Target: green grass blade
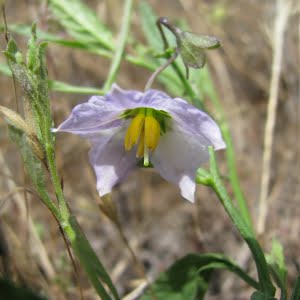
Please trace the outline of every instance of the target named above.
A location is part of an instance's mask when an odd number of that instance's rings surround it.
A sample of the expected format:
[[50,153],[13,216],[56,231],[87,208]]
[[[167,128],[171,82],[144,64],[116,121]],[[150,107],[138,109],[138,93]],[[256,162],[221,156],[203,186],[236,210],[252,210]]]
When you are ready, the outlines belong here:
[[74,39],[78,41],[83,43],[87,43],[87,45],[96,45],[101,48],[109,50],[113,50],[113,41],[112,34],[108,28],[102,23],[93,11],[80,0],[49,0],[49,7],[50,9],[56,17],[58,21],[67,31]]

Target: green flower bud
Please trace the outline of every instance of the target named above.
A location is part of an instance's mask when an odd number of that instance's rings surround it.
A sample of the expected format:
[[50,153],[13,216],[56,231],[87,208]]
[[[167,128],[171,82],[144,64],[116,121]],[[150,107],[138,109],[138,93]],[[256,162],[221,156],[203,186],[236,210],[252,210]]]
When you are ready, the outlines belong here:
[[220,47],[220,42],[216,37],[210,36],[203,36],[194,34],[194,33],[183,31],[176,27],[176,34],[179,51],[184,63],[187,67],[202,68],[205,64],[205,54],[204,49],[214,49]]

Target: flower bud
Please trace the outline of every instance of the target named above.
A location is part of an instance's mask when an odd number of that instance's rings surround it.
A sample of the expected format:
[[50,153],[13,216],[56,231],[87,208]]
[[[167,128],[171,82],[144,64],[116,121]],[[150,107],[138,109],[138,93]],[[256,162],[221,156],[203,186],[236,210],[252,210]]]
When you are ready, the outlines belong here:
[[216,37],[210,36],[203,36],[194,34],[194,33],[183,31],[176,27],[176,33],[177,41],[181,57],[185,65],[189,67],[198,68],[202,68],[205,64],[205,52],[202,50],[208,49],[212,49],[220,47],[220,42]]

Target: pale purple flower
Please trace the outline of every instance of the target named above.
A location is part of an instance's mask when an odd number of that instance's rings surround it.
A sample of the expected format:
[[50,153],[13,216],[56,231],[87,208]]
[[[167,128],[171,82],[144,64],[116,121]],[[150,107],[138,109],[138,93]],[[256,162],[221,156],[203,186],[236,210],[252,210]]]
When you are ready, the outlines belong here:
[[[130,171],[137,167],[137,165],[144,153],[158,172],[165,179],[179,186],[182,196],[193,203],[196,185],[195,181],[196,171],[199,166],[208,159],[208,146],[213,146],[216,151],[226,147],[217,124],[204,112],[196,108],[182,99],[169,97],[166,93],[156,90],[149,90],[143,93],[138,91],[121,89],[117,85],[113,85],[112,90],[104,96],[93,96],[85,103],[76,106],[67,120],[62,123],[55,131],[63,131],[78,134],[89,139],[91,143],[91,148],[89,156],[97,178],[97,188],[100,196],[110,193],[113,187],[125,178]],[[152,108],[147,110],[161,117],[154,120],[151,124],[160,124],[156,130],[154,126],[153,132],[158,132],[153,149],[149,146],[149,150],[141,137],[147,130],[152,139],[152,131],[144,125],[134,127],[139,138],[136,145],[125,148],[124,143],[125,136],[132,121],[137,114],[138,108]],[[162,124],[165,127],[163,131]]]

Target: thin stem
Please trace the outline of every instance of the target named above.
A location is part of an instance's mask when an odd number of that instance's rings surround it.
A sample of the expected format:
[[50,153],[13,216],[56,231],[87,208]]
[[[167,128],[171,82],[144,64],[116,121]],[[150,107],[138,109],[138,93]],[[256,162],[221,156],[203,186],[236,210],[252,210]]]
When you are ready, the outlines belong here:
[[[166,18],[162,17],[157,20],[156,24],[160,33],[161,37],[163,41],[165,51],[169,48],[169,44],[167,40],[166,36],[163,30],[162,25],[163,25],[173,33],[178,41],[179,41],[178,33],[175,27],[170,24]],[[176,62],[172,64],[172,66],[174,70],[177,74],[185,88],[187,92],[192,100],[196,97],[195,93],[187,79],[189,73],[187,68],[186,71],[186,78],[180,69],[177,63]],[[178,56],[179,52],[178,46],[175,50],[177,53]]]
[[260,289],[266,296],[272,297],[275,292],[275,288],[272,284],[266,260],[263,252],[257,240],[256,239],[253,231],[245,221],[239,212],[234,205],[227,192],[220,177],[220,176],[215,156],[213,148],[209,146],[210,162],[210,172],[212,177],[212,181],[210,184],[220,199],[223,206],[244,239],[248,245],[254,259],[256,266],[258,274]]
[[106,93],[111,87],[111,86],[115,81],[122,59],[127,39],[130,24],[133,0],[126,0],[124,7],[124,12],[121,27],[120,35],[118,41],[118,46],[116,51],[114,55],[110,70],[106,81],[104,85],[103,89]]
[[174,62],[178,55],[179,54],[178,49],[176,49],[172,56],[163,64],[151,75],[147,82],[145,86],[145,91],[151,88],[152,85],[155,80],[160,73],[170,65]]
[[212,81],[208,70],[204,69],[203,71],[207,70],[205,74],[208,78],[206,85],[210,84],[212,86],[207,86],[208,95],[212,102],[217,112],[217,118],[220,125],[220,129],[224,140],[226,144],[226,158],[231,186],[233,190],[234,197],[236,201],[241,214],[243,218],[248,224],[249,227],[253,227],[251,218],[247,203],[241,188],[235,159],[235,153],[228,123],[226,121],[224,115],[224,111],[220,102],[217,94],[214,87],[212,85]]
[[161,35],[163,39],[165,49],[168,48],[168,43],[165,35],[162,28],[162,24],[164,26],[175,35],[175,37],[179,40],[178,30],[179,29],[169,23],[168,19],[164,17],[162,17],[158,19],[156,23]]
[[163,41],[164,47],[164,49],[167,49],[169,46],[168,42],[165,35],[163,31],[162,24],[162,23],[166,23],[167,18],[159,18],[156,22],[156,24],[157,26]]
[[48,129],[49,133],[46,134],[45,147],[45,154],[46,154],[48,170],[49,170],[53,184],[59,207],[60,212],[63,219],[66,220],[69,218],[70,213],[64,197],[60,179],[57,169],[55,161],[54,147],[53,146],[51,138],[51,134],[50,129]]
[[188,80],[187,79],[180,69],[177,63],[175,62],[172,66],[175,71],[182,82],[183,86],[184,84],[185,89],[192,101],[195,99],[196,95]]

